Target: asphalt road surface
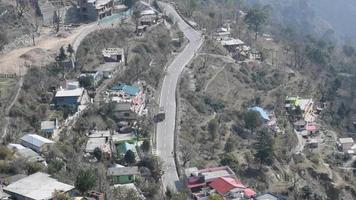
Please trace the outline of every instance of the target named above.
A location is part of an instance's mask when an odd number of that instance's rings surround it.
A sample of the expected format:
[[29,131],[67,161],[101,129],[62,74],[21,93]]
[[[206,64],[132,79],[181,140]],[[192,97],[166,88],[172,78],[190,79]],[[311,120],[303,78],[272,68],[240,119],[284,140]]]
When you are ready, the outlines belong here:
[[166,114],[165,120],[157,125],[156,138],[156,152],[163,162],[164,175],[162,176],[162,180],[164,188],[168,187],[175,192],[179,187],[179,180],[175,164],[173,150],[174,152],[174,140],[176,109],[176,91],[178,79],[183,69],[193,58],[195,54],[203,43],[203,39],[200,33],[196,31],[187,24],[178,14],[170,4],[160,3],[161,7],[164,8],[164,12],[169,16],[173,16],[179,27],[189,41],[189,42],[182,52],[177,55],[173,61],[167,68],[167,72],[162,85],[160,100],[160,107],[164,107]]

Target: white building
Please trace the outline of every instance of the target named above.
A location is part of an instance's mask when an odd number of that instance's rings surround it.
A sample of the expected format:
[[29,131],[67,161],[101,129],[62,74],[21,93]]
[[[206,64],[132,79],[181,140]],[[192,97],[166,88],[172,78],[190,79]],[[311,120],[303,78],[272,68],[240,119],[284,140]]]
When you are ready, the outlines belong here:
[[50,146],[53,144],[54,144],[54,142],[48,139],[43,137],[36,134],[26,134],[20,139],[22,145],[31,149],[38,153],[40,153],[48,151]]
[[38,172],[13,183],[3,188],[4,192],[5,192],[12,196],[13,199],[22,200],[48,200],[53,198],[55,191],[61,191],[66,193],[74,189],[74,186],[69,185],[58,181],[55,179],[50,177],[50,175],[44,173]]

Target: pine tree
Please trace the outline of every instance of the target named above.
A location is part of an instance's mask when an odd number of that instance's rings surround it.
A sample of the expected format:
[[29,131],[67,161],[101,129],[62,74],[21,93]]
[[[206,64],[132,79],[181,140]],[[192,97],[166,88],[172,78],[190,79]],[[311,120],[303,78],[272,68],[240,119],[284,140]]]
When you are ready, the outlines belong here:
[[267,129],[262,129],[258,134],[257,141],[255,145],[256,151],[255,156],[260,162],[260,166],[261,168],[262,164],[270,165],[273,163],[274,151],[274,141],[271,135]]

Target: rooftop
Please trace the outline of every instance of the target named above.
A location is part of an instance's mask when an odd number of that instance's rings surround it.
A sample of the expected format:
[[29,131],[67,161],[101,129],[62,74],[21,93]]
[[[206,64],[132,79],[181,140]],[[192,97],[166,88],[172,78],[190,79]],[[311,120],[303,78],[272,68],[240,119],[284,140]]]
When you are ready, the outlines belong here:
[[134,151],[132,152],[136,152],[136,148],[135,144],[133,144],[126,142],[122,142],[124,143],[120,143],[117,147],[117,151],[122,154],[124,154],[129,150]]
[[223,46],[229,46],[242,45],[245,43],[239,39],[234,39],[232,38],[227,40],[222,40],[221,43]]
[[132,96],[136,96],[140,91],[140,89],[139,88],[134,86],[128,85],[122,83],[118,83],[114,85],[111,89],[111,90],[122,91],[127,94]]
[[4,188],[4,191],[11,194],[17,194],[22,196],[26,198],[36,200],[51,199],[55,190],[59,190],[62,191],[67,192],[73,189],[74,189],[74,187],[70,185],[59,182],[55,179],[51,178],[49,174],[41,173],[42,172],[38,172],[36,173],[31,175],[27,177],[13,183]]
[[41,130],[55,129],[56,126],[55,123],[56,125],[55,121],[42,121],[41,124]]
[[23,141],[33,145],[37,147],[40,147],[45,144],[50,144],[54,143],[54,142],[48,139],[43,137],[36,134],[28,134],[24,135],[21,139]]
[[284,200],[286,199],[282,198],[270,193],[268,193],[260,195],[255,198],[257,200]]
[[105,57],[109,57],[113,55],[122,55],[124,54],[124,50],[121,48],[107,48],[102,50],[102,55]]
[[130,103],[124,102],[126,103],[116,103],[114,109],[114,111],[130,111],[131,109],[131,105],[132,107],[131,103]]
[[41,158],[36,152],[29,148],[22,146],[24,145],[18,144],[14,144],[10,143],[7,147],[17,152],[16,153],[16,154],[21,157],[25,158],[34,159],[41,159]]
[[88,135],[89,138],[97,138],[110,137],[111,135],[111,134],[110,130],[103,130],[101,131],[95,131]]
[[129,175],[135,175],[139,174],[138,167],[136,166],[132,166],[134,167],[112,167],[108,168],[107,175],[108,176],[112,176]]
[[235,188],[239,188],[243,189],[247,188],[239,181],[235,179],[237,178],[225,177],[220,177],[214,181],[209,185],[213,188],[219,193],[223,195],[224,194],[230,191]]
[[98,70],[104,72],[111,72],[115,70],[115,68],[119,67],[118,66],[118,63],[114,62],[107,62],[105,63],[100,65],[97,69]]
[[148,10],[144,10],[140,12],[141,16],[150,15],[154,15],[157,13],[153,10],[149,9]]
[[354,142],[353,138],[339,138],[340,143],[343,143],[341,144],[346,143],[354,143]]
[[90,153],[94,152],[95,147],[96,148],[100,148],[103,147],[106,143],[106,138],[102,138],[103,137],[99,138],[89,138],[87,143],[86,146],[85,152]]
[[78,97],[82,96],[83,92],[84,92],[84,88],[76,88],[78,89],[68,90],[61,90],[57,91],[56,95],[54,96],[57,97]]
[[266,120],[270,120],[269,115],[263,108],[256,106],[248,109],[251,110],[258,112],[262,118]]

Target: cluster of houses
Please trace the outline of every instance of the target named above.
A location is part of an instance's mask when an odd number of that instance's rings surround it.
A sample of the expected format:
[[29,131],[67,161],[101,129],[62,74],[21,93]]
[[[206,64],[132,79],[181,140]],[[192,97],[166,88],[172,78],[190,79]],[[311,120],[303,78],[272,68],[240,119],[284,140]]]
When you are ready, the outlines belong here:
[[208,200],[210,196],[217,194],[221,195],[224,199],[229,200],[243,200],[247,199],[264,200],[284,200],[282,198],[270,193],[259,195],[252,189],[246,186],[238,179],[233,171],[227,166],[220,167],[201,169],[200,170],[195,167],[185,169],[186,184],[192,195],[195,200]]
[[229,24],[227,24],[217,30],[213,35],[213,36],[216,40],[220,42],[220,43],[225,49],[229,51],[233,58],[237,60],[238,61],[253,61],[260,60],[263,58],[262,57],[261,53],[257,51],[258,50],[252,48],[246,44],[241,40],[237,38],[233,38],[231,35],[231,29]]

